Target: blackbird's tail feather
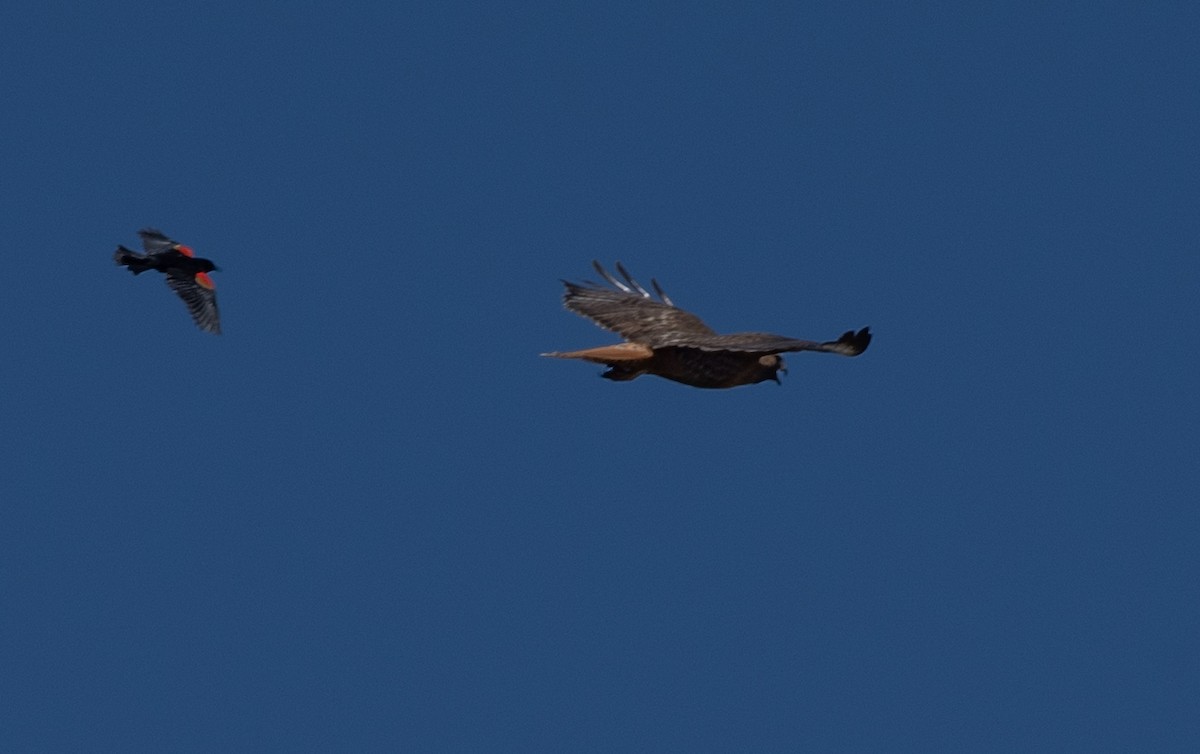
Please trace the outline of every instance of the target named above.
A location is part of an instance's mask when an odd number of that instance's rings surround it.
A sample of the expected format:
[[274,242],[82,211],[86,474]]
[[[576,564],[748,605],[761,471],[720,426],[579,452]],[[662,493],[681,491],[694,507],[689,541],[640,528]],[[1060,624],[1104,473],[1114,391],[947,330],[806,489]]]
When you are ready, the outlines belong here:
[[147,256],[131,250],[123,246],[119,246],[114,254],[114,260],[116,264],[125,266],[135,275],[154,268],[153,263],[149,261]]

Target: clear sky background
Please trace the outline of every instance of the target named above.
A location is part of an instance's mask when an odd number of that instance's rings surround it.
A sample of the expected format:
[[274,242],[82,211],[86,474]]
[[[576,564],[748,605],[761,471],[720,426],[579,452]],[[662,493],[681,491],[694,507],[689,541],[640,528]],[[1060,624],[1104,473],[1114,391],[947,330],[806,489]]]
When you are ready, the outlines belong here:
[[[450,3],[29,3],[0,22],[0,228],[7,252],[0,411],[0,750],[41,751],[1196,751],[1200,746],[1200,440],[1195,327],[1200,277],[1200,6],[1193,2]],[[766,330],[821,340],[869,324],[876,340],[860,359],[798,353],[783,383],[706,392],[652,378],[610,384],[595,365],[540,359],[538,353],[612,343],[616,338],[562,309],[560,278],[588,278],[591,259],[622,262],[721,331]],[[131,277],[110,256],[149,224],[215,260],[224,335],[202,334],[158,276]]]

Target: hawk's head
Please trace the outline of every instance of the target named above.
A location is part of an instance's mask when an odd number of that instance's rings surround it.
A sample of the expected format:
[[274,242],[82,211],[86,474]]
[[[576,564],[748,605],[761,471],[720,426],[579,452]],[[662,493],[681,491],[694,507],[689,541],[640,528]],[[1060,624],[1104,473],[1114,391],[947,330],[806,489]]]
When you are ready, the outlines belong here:
[[761,382],[769,380],[773,380],[778,384],[782,384],[777,374],[780,372],[786,374],[787,370],[782,356],[777,354],[770,354],[762,356],[758,359],[759,369],[754,376],[753,383]]

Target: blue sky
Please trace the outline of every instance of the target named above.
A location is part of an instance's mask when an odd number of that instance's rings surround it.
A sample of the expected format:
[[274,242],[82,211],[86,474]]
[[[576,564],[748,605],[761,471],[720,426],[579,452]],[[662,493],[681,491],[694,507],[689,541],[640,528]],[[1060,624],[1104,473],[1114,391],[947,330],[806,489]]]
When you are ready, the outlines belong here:
[[[684,751],[1194,751],[1200,743],[1198,363],[1191,339],[1200,279],[1200,68],[1194,3],[862,3],[184,4],[42,4],[8,12],[0,28],[0,227],[9,255],[0,400],[0,682],[3,750]],[[784,383],[708,392],[650,378],[610,384],[593,365],[539,359],[537,353],[599,345],[615,339],[561,308],[559,278],[589,278],[591,259],[622,262],[721,331],[764,330],[820,340],[869,324],[877,338],[860,359],[795,354]],[[150,224],[214,259],[224,335],[200,333],[162,281],[116,269],[110,253]]]

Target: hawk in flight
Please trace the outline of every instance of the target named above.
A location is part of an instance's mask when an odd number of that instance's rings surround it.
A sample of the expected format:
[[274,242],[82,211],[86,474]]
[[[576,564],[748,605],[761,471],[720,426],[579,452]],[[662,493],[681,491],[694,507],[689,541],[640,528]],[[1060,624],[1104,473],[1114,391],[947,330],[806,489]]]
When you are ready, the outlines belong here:
[[115,263],[127,267],[135,276],[147,270],[155,270],[165,274],[167,284],[186,304],[196,325],[207,332],[220,334],[220,325],[214,283],[207,273],[218,269],[211,260],[195,257],[193,250],[170,239],[157,229],[145,228],[139,231],[145,253],[138,253],[119,245],[114,255]]
[[646,373],[700,388],[727,388],[772,380],[779,382],[778,371],[786,371],[781,353],[796,351],[823,351],[854,357],[866,350],[872,338],[869,328],[844,333],[837,341],[817,342],[758,332],[719,335],[692,313],[676,307],[655,280],[650,281],[658,299],[636,282],[618,261],[616,268],[623,280],[617,279],[594,260],[593,267],[611,287],[592,283],[578,284],[565,281],[564,307],[623,337],[626,342],[576,351],[547,353],[543,356],[584,360],[608,366],[602,377],[625,382]]

